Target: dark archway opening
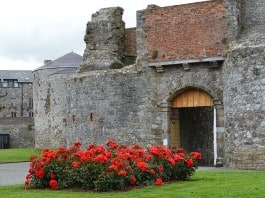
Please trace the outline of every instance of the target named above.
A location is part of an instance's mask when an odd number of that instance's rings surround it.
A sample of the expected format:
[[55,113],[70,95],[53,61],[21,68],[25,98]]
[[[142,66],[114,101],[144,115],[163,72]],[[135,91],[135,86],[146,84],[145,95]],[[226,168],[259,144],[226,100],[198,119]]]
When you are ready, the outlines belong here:
[[206,166],[214,166],[214,161],[216,149],[213,147],[216,147],[215,141],[216,143],[215,130],[215,114],[213,98],[206,92],[200,89],[194,88],[189,88],[181,92],[173,99],[171,104],[170,123],[170,130],[169,134],[170,140],[170,147],[182,147],[188,152],[197,151],[202,154],[202,159],[199,165]]
[[199,165],[206,166],[214,166],[214,144],[213,129],[214,125],[213,122],[214,116],[214,107],[190,107],[188,108],[178,108],[179,113],[180,129],[180,146],[184,148],[189,152],[193,151],[197,151],[201,153],[203,158]]

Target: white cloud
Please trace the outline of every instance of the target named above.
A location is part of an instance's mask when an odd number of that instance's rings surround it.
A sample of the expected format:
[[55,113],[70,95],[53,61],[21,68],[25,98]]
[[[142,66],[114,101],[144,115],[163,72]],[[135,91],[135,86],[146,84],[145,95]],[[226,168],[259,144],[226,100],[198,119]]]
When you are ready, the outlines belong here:
[[0,56],[0,61],[1,65],[0,66],[0,70],[33,70],[37,68],[39,63],[39,61],[38,60],[30,59],[21,60],[21,59],[16,60],[14,59],[9,59],[1,57]]

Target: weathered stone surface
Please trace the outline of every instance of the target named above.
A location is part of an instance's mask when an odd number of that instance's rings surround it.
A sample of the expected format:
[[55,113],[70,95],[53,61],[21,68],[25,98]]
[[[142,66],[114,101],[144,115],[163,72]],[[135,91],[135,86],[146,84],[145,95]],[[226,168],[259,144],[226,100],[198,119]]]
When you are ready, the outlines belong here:
[[66,88],[69,76],[75,72],[75,69],[71,69],[67,71],[61,68],[54,68],[50,69],[40,70],[34,72],[34,87],[33,91],[34,99],[34,107],[35,123],[37,134],[35,140],[35,147],[51,147],[66,146],[66,137],[65,130],[67,111],[67,93]]
[[35,135],[34,131],[33,110],[32,76],[32,72],[27,70],[23,71],[11,70],[0,70],[0,134],[10,134],[10,148],[27,147],[34,147],[34,139]]
[[[147,68],[139,73],[135,68],[131,66],[116,70],[93,71],[85,73],[81,75],[77,74],[72,77],[68,84],[68,89],[69,103],[68,105],[69,111],[66,130],[67,135],[67,144],[71,145],[74,141],[79,140],[84,143],[98,143],[103,144],[109,139],[114,139],[120,143],[127,144],[139,143],[143,145],[162,144],[164,138],[167,134],[169,130],[168,123],[168,114],[169,108],[165,109],[163,103],[172,99],[176,93],[188,87],[196,87],[205,90],[213,96],[217,100],[222,101],[222,78],[215,78],[214,83],[212,82],[213,76],[221,76],[221,68],[217,69],[213,69],[206,64],[199,64],[193,66],[190,71],[184,71],[181,66],[176,66],[168,67],[164,74],[157,74],[155,69]],[[218,150],[222,151],[223,147],[220,145]],[[224,133],[220,133],[220,138]]]
[[86,48],[83,57],[84,61],[79,68],[79,72],[82,72],[92,70],[109,69],[107,68],[116,69],[123,67],[122,59],[124,54],[124,47],[125,25],[122,19],[123,9],[119,7],[113,7],[111,8],[104,8],[92,15],[92,20],[89,22],[87,24],[86,34],[84,39],[86,43]]
[[0,134],[9,134],[10,148],[17,148],[34,147],[35,145],[35,133],[34,122],[33,118],[25,117],[19,117],[11,119],[7,117],[3,118],[3,116],[0,120],[1,125],[0,126]]
[[[229,54],[227,58],[223,72],[224,76],[224,97],[225,119],[226,137],[227,141],[225,142],[226,146],[227,163],[233,166],[239,166],[239,163],[235,164],[236,161],[240,161],[240,168],[249,168],[254,169],[260,166],[254,162],[259,159],[255,152],[261,153],[265,151],[264,143],[265,139],[265,128],[263,124],[265,112],[264,102],[265,102],[264,94],[265,88],[265,63],[264,58],[265,50],[265,46],[255,46],[243,47],[239,46],[233,49]],[[244,156],[253,158],[252,160],[251,167],[246,161],[241,160]]]
[[265,6],[265,2],[262,0],[252,1],[244,0],[239,4],[240,12],[239,24],[240,28],[238,38],[232,45],[227,57],[223,68],[224,88],[224,104],[225,126],[225,160],[226,165],[244,169],[255,169],[264,170],[265,168],[264,164],[265,150],[264,143],[265,129],[263,124],[264,120],[265,110],[264,106],[265,102],[264,92],[265,88],[265,62],[264,58],[265,50],[265,36],[264,29],[265,25],[264,20],[265,16],[264,12]]

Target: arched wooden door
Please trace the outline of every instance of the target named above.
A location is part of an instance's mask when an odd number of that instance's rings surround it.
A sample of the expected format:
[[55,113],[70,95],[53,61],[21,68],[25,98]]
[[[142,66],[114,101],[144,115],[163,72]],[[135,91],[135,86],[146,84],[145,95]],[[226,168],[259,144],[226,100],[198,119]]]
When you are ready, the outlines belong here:
[[189,89],[184,91],[175,97],[171,104],[170,125],[170,147],[182,147],[188,151],[197,151],[201,152],[204,158],[202,165],[213,165],[214,161],[214,144],[213,146],[214,138],[213,132],[214,128],[214,107],[213,98],[209,94],[202,90],[194,88]]
[[172,103],[172,108],[179,108],[196,107],[206,107],[213,106],[213,100],[211,96],[204,91],[195,88],[191,88],[183,92],[176,96]]

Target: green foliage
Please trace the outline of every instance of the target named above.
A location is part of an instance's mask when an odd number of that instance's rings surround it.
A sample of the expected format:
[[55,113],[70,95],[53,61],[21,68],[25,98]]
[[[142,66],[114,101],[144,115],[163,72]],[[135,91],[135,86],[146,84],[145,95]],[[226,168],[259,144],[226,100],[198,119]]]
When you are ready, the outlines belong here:
[[26,177],[25,186],[33,188],[51,188],[55,190],[69,188],[75,188],[99,191],[104,191],[121,190],[139,186],[156,185],[161,185],[165,182],[180,180],[185,180],[191,177],[195,171],[197,166],[197,160],[201,160],[201,154],[197,152],[193,152],[186,154],[183,149],[170,150],[163,146],[153,146],[146,150],[142,149],[138,144],[131,147],[116,144],[115,142],[110,140],[105,147],[98,145],[89,145],[86,150],[81,150],[81,145],[78,141],[70,148],[60,148],[56,151],[45,149],[40,157],[32,156],[29,173]]
[[158,56],[158,52],[159,51],[155,50],[153,51],[152,52],[152,59],[156,59]]
[[31,131],[33,129],[33,125],[27,125],[29,131]]

